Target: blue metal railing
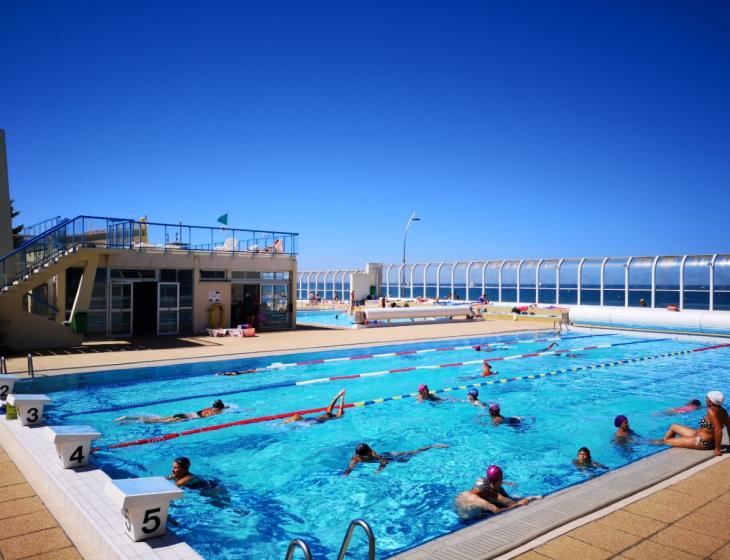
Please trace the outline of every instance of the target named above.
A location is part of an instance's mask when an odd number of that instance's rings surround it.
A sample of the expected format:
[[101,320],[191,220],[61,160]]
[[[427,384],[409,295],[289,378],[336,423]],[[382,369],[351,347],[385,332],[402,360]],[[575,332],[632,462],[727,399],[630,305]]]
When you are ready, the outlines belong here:
[[169,224],[108,217],[80,216],[62,221],[44,232],[29,239],[12,252],[0,258],[0,269],[2,288],[9,286],[71,250],[82,247],[145,251],[176,252],[206,252],[214,254],[259,253],[275,255],[296,255],[298,234],[290,232],[266,231],[217,227],[194,226],[179,224]]
[[20,236],[26,238],[32,238],[44,233],[64,220],[60,216],[56,216],[29,226],[25,226],[20,232]]

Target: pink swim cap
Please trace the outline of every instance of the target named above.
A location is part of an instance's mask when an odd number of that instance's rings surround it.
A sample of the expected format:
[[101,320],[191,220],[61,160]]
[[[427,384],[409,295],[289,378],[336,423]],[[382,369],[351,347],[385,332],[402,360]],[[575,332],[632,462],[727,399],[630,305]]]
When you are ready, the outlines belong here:
[[500,405],[497,403],[492,403],[491,405],[490,403],[489,410],[491,412],[496,412],[496,413],[500,412]]
[[494,482],[502,480],[503,474],[502,470],[498,465],[492,465],[488,467],[486,474],[487,474],[487,478],[490,482]]
[[418,392],[422,392],[425,389],[427,389],[427,385],[423,384],[420,384],[418,387]]

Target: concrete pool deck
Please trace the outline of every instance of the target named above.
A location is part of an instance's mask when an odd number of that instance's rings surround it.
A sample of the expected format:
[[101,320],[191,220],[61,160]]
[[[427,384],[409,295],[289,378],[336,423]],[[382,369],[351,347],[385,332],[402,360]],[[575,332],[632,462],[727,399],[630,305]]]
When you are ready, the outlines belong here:
[[[724,457],[707,460],[703,453],[700,464],[681,477],[668,480],[632,496],[633,503],[623,505],[623,501],[569,523],[500,557],[528,560],[595,558],[661,559],[706,558],[730,560],[730,462]],[[553,330],[552,322],[502,320],[465,323],[390,327],[364,330],[307,329],[262,334],[254,338],[231,338],[187,337],[168,342],[138,340],[91,342],[79,350],[55,351],[34,357],[36,375],[49,375],[181,363],[188,361],[216,360],[272,354],[486,336],[523,331]],[[23,478],[4,450],[0,446],[0,560],[27,558],[59,559],[80,557],[78,552]],[[26,357],[8,359],[8,372],[25,373]],[[464,555],[454,548],[448,558],[461,559],[493,558],[478,551]],[[6,538],[10,527],[22,527],[23,533]],[[412,558],[431,558],[421,549],[414,549]],[[43,550],[34,551],[28,543],[45,546]],[[374,529],[377,535],[377,520],[372,520]],[[33,529],[42,525],[49,525],[43,529]]]

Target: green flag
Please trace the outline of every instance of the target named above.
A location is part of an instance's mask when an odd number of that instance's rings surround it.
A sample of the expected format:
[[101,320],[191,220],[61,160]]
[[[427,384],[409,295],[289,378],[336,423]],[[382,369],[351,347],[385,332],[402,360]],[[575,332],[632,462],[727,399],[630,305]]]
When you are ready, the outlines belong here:
[[228,215],[227,213],[221,216],[216,220],[220,223],[224,225],[228,225]]

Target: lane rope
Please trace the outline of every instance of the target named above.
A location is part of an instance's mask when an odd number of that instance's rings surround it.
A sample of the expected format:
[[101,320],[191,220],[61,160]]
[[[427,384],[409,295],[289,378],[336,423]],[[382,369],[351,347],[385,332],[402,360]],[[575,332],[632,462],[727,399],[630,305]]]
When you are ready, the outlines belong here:
[[[451,350],[464,350],[473,349],[477,346],[486,347],[508,347],[518,344],[526,344],[538,342],[561,341],[585,338],[616,336],[614,332],[605,334],[564,337],[555,337],[504,342],[495,342],[455,347],[435,348],[410,351],[365,355],[286,363],[275,362],[270,364],[236,372],[259,373],[279,369],[324,363],[331,361],[341,361],[371,358],[377,358]],[[224,372],[218,371],[209,371],[205,372],[192,372],[188,374],[164,376],[158,376],[140,377],[133,379],[111,383],[90,385],[90,388],[96,389],[101,388],[113,388],[145,383],[186,379],[214,375]]]
[[219,397],[273,389],[298,386],[379,376],[421,370],[449,368],[480,364],[485,362],[501,361],[552,355],[635,344],[651,342],[669,339],[652,339],[591,346],[579,348],[555,350],[533,353],[519,354],[510,356],[431,365],[415,366],[355,374],[325,377],[299,381],[285,381],[224,391],[220,391],[153,400],[129,404],[123,404],[81,411],[73,411],[63,414],[64,417],[122,411],[149,406],[206,398]]
[[[486,386],[526,380],[535,380],[566,373],[613,367],[628,364],[655,360],[670,357],[687,355],[697,352],[712,350],[727,347],[730,343],[708,347],[665,353],[649,356],[630,358],[586,366],[578,366],[571,368],[565,368],[543,373],[533,374],[444,388],[430,391],[431,394],[446,393],[453,391],[463,391],[469,388]],[[96,447],[93,451],[105,450],[136,446],[166,441],[189,435],[215,431],[232,427],[271,421],[290,417],[296,414],[301,415],[326,411],[326,407],[249,418],[247,419],[204,427],[158,436]],[[417,398],[418,392],[344,404],[344,408],[356,408],[409,398]]]

